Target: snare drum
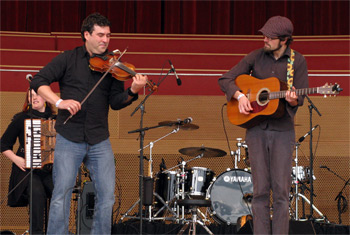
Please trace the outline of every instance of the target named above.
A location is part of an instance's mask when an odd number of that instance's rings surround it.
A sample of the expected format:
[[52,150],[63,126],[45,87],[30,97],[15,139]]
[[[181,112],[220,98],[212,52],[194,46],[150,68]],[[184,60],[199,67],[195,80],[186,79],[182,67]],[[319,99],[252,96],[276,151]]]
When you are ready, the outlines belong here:
[[207,168],[201,167],[193,167],[186,171],[185,190],[186,194],[192,197],[193,198],[204,198],[206,194],[206,192],[214,176],[214,172],[211,170]]
[[211,183],[207,192],[207,196],[211,201],[211,207],[207,210],[213,215],[213,219],[218,223],[235,224],[237,223],[237,219],[243,215],[252,214],[251,208],[251,201],[253,197],[253,190],[252,177],[250,172],[239,169],[231,169],[219,175],[216,180]]

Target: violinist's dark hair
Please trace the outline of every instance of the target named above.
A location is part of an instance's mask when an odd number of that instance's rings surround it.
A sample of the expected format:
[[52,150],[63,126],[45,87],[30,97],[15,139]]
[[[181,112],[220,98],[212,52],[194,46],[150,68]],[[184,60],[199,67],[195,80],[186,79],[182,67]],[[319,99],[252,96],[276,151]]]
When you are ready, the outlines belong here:
[[81,31],[81,36],[83,41],[85,42],[86,40],[84,36],[84,32],[87,31],[91,34],[90,35],[92,34],[94,27],[94,25],[103,26],[110,26],[111,23],[110,22],[106,17],[97,12],[91,14],[85,18],[82,24]]

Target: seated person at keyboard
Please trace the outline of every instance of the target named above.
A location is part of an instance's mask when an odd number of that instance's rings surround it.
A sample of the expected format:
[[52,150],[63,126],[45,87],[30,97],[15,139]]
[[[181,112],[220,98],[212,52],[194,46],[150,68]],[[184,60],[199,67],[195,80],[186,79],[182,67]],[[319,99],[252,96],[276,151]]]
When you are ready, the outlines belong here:
[[[25,144],[25,130],[24,125],[25,119],[30,119],[31,115],[35,119],[43,119],[45,120],[53,117],[53,109],[51,105],[45,102],[43,98],[36,94],[32,89],[32,115],[29,110],[30,97],[28,89],[25,100],[22,112],[15,114],[11,122],[1,138],[1,153],[13,162],[9,185],[8,205],[11,207],[23,207],[29,205],[30,193],[30,169],[26,169],[25,160]],[[44,213],[48,198],[50,198],[53,190],[52,175],[50,168],[38,168],[33,171],[32,209],[32,230],[29,234],[44,234]],[[19,147],[16,153],[13,151],[13,147],[18,137]]]

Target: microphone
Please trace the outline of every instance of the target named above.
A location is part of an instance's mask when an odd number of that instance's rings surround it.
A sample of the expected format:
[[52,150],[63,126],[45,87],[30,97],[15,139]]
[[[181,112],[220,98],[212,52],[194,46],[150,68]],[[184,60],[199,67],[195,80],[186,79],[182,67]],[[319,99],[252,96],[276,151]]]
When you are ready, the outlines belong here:
[[185,118],[182,122],[182,120],[178,120],[178,122],[177,123],[181,125],[186,124],[188,124],[192,122],[194,120],[190,117],[187,117],[189,118]]
[[31,82],[33,78],[32,74],[27,74],[26,77],[26,81],[27,79],[30,83]]
[[245,202],[250,203],[251,203],[253,198],[253,194],[251,193],[246,193],[245,195],[244,193],[243,199]]
[[168,60],[172,70],[176,78],[177,84],[179,87],[182,83],[182,82],[180,78],[179,78],[173,65],[171,61],[169,60]]
[[316,129],[319,125],[315,125],[311,130],[311,131],[307,132],[304,136],[300,137],[298,141],[300,144],[309,134],[310,136],[311,132]]

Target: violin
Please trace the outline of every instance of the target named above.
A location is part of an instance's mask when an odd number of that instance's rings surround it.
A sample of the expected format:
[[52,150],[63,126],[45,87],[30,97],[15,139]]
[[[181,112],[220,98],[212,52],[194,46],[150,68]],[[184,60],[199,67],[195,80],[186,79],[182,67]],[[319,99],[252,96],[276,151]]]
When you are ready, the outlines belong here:
[[[96,56],[91,57],[89,61],[89,65],[91,70],[100,72],[104,74],[82,101],[81,104],[82,105],[92,93],[104,78],[107,73],[111,73],[113,77],[121,81],[125,81],[132,78],[137,74],[135,71],[135,66],[131,64],[127,63],[123,63],[119,61],[120,57],[124,54],[126,50],[118,57],[115,55],[115,51],[120,51],[116,50],[111,53],[104,56],[94,55]],[[156,91],[158,87],[147,80],[147,84],[152,91]],[[69,119],[73,117],[71,114],[64,122],[65,125]]]
[[[90,69],[94,71],[97,71],[103,73],[109,70],[109,74],[110,72],[115,79],[122,81],[126,81],[130,79],[136,75],[137,74],[135,71],[135,66],[129,63],[119,61],[117,56],[112,52],[104,56],[96,55],[90,58],[89,63]],[[149,81],[147,81],[147,85],[149,86],[151,90],[155,91],[157,90],[157,86],[153,84]],[[111,66],[115,66],[112,68],[111,70]]]

